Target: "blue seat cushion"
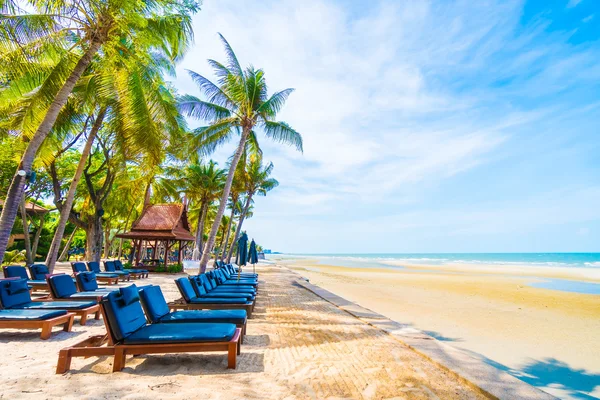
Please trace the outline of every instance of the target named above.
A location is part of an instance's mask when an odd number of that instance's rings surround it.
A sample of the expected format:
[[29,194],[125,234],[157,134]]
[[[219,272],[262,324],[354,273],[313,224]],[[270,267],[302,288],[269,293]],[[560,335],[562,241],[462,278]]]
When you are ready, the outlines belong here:
[[186,302],[188,302],[193,298],[197,297],[197,295],[194,290],[193,286],[188,278],[183,277],[175,280],[175,282],[183,298]]
[[29,267],[29,268],[32,279],[37,280],[43,280],[45,279],[47,274],[49,274],[49,271],[46,265],[42,264],[34,264]]
[[95,273],[97,278],[118,278],[119,276],[118,274],[114,273],[109,273],[97,272],[99,273]]
[[170,310],[166,300],[159,286],[149,286],[140,291],[139,295],[147,317],[152,323],[157,322],[164,316],[169,314]]
[[45,287],[48,285],[46,280],[28,280],[27,283],[28,285],[38,287],[44,286]]
[[156,344],[206,342],[223,342],[231,340],[237,327],[233,324],[223,323],[215,324],[217,323],[182,323],[180,324],[157,324],[147,325],[141,328],[124,338],[123,342],[126,344]]
[[209,291],[212,292],[223,292],[238,293],[243,293],[256,294],[256,290],[254,288],[250,287],[244,288],[246,287],[238,287],[230,285],[226,285],[228,286],[219,286]]
[[15,309],[32,309],[55,310],[79,310],[87,308],[95,305],[98,303],[95,301],[56,301],[54,302],[31,302],[26,304],[22,304],[12,308]]
[[138,289],[135,285],[131,285],[129,286],[120,288],[119,290],[122,297],[122,301],[126,304],[124,305],[130,305],[136,302],[139,302],[140,298],[139,296]]
[[55,297],[60,298],[68,298],[77,293],[77,289],[71,276],[64,274],[60,275],[54,275],[49,277],[48,282],[53,293]]
[[94,291],[98,289],[98,286],[95,273],[93,272],[81,272],[76,275],[77,281],[82,291]]
[[91,261],[87,262],[88,269],[93,272],[97,273],[101,272],[99,262],[94,261]]
[[64,315],[68,312],[67,311],[61,310],[52,311],[34,310],[10,309],[4,309],[0,311],[0,321],[8,321],[12,320],[19,321],[46,320]]
[[184,323],[199,322],[222,323],[231,323],[239,325],[244,324],[247,318],[247,314],[245,310],[185,310],[183,311],[178,311],[169,313],[160,318],[158,322],[163,323]]
[[99,291],[94,291],[78,292],[73,294],[68,297],[69,299],[80,300],[94,300],[102,296],[106,296],[111,291],[107,291],[103,290],[102,291],[98,290]]
[[200,298],[196,297],[189,300],[188,303],[195,304],[251,304],[244,298]]
[[[8,279],[0,281],[0,303],[5,308],[10,308],[31,302],[31,297],[27,287],[27,280],[23,279]],[[23,286],[26,287],[24,291],[20,290]]]
[[74,273],[85,272],[87,271],[87,269],[84,262],[72,262],[71,265],[72,269]]
[[253,301],[255,297],[251,294],[247,293],[236,293],[220,292],[214,293],[216,292],[210,292],[202,296],[198,296],[198,297],[205,298],[221,298],[225,299],[230,298],[243,298],[247,301]]
[[3,266],[3,271],[6,278],[14,278],[29,279],[25,267],[21,266],[5,266],[4,268]]
[[[120,290],[108,294],[102,301],[104,311],[107,318],[107,324],[115,340],[119,342],[146,325],[147,321],[138,298],[134,300],[135,296],[131,295],[129,304],[124,298]],[[137,293],[138,290],[135,284],[129,287]]]

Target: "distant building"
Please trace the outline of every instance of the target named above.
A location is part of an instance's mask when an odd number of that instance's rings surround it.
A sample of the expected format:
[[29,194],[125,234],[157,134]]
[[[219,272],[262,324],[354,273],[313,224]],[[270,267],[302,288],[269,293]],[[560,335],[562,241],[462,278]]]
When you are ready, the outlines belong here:
[[270,249],[264,249],[263,252],[265,254],[270,254],[272,253]]

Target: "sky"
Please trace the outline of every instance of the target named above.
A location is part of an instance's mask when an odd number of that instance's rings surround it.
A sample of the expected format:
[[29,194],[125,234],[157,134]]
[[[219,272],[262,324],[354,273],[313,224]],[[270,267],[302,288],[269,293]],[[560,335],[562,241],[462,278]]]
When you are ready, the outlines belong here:
[[[178,67],[174,83],[179,92],[201,96],[186,69],[214,78],[206,59],[226,60],[216,32],[226,36],[242,64],[264,69],[270,93],[290,87],[296,89],[277,119],[287,122],[303,135],[304,152],[272,142],[259,133],[265,160],[274,162],[274,175],[281,185],[266,196],[256,198],[254,216],[243,224],[250,237],[273,251],[297,253],[506,252],[537,252],[600,251],[600,0],[367,1],[305,0],[244,1],[232,0],[205,0],[201,10],[194,18],[195,45]],[[212,155],[222,167],[234,148],[234,140]],[[188,120],[191,127],[204,126],[203,121]]]

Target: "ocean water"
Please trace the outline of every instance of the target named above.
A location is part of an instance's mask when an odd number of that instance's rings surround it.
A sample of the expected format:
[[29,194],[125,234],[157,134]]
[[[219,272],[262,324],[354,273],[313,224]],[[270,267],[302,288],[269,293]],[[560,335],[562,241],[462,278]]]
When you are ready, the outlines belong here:
[[435,265],[462,264],[476,264],[534,266],[551,266],[580,268],[584,267],[593,268],[600,268],[600,253],[401,253],[397,254],[377,253],[370,254],[350,253],[342,253],[338,254],[278,254],[270,255],[270,258],[281,257],[315,258],[324,263],[335,265],[372,267],[385,265],[386,261],[403,262],[410,264]]

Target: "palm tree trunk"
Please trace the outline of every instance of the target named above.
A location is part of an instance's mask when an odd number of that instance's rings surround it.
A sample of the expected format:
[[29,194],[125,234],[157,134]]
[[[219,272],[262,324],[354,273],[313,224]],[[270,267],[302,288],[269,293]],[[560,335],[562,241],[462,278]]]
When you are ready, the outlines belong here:
[[26,256],[26,265],[29,265],[33,264],[33,259],[31,249],[28,221],[26,209],[26,200],[25,198],[21,201],[20,208],[22,223],[23,227],[24,241]]
[[230,248],[227,259],[227,263],[229,264],[233,253],[233,250],[241,233],[242,226],[245,217],[251,204],[252,196],[252,194],[249,194],[241,214],[240,215],[233,242],[232,246]]
[[59,249],[73,204],[77,186],[80,180],[96,136],[101,127],[106,114],[106,108],[102,106],[89,134],[81,155],[75,174],[72,180],[65,200],[61,208],[60,218],[46,259],[46,264],[51,274],[52,273],[56,262]]
[[76,226],[73,231],[69,237],[66,244],[61,253],[58,259],[58,260],[62,261],[66,260],[66,259],[70,245],[73,239],[78,228]]
[[40,238],[44,226],[45,220],[45,216],[43,213],[40,217],[40,224],[36,232],[32,246],[32,250],[33,260],[35,261],[36,256]]
[[200,208],[200,212],[198,216],[198,220],[197,227],[195,235],[195,247],[193,251],[193,260],[196,261],[200,260],[202,253],[202,245],[205,220],[207,209],[207,202],[203,201]]
[[206,246],[200,262],[200,268],[201,272],[205,272],[210,256],[213,247],[216,239],[216,234],[220,224],[229,196],[231,189],[236,168],[242,155],[250,131],[250,127],[244,127],[242,133],[238,146],[232,160],[223,192],[221,198],[218,210],[214,222],[213,222]]
[[[22,157],[16,172],[13,178],[7,194],[0,218],[0,263],[2,262],[7,246],[11,230],[14,224],[20,202],[23,196],[24,188],[26,181],[26,174],[31,172],[31,168],[37,152],[49,133],[55,123],[60,111],[67,101],[70,94],[86,69],[101,46],[103,40],[99,38],[93,40],[87,50],[78,62],[69,76],[55,97],[44,118],[28,145]],[[21,171],[26,172],[23,175]]]
[[235,207],[232,207],[232,209],[228,225],[227,232],[225,236],[225,240],[223,242],[223,246],[221,250],[222,254],[221,255],[221,260],[224,260],[227,251],[231,229],[234,217],[235,209]]

